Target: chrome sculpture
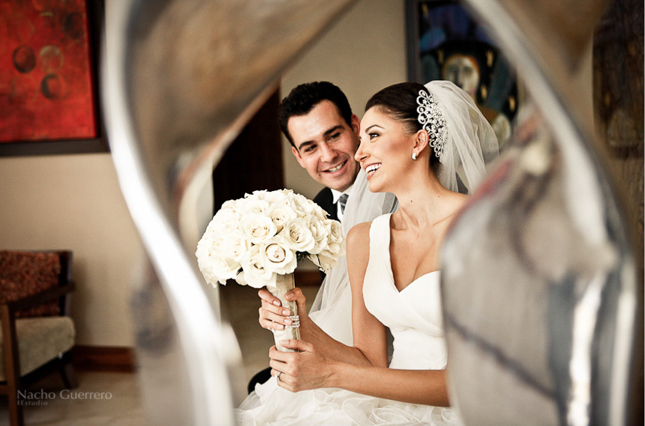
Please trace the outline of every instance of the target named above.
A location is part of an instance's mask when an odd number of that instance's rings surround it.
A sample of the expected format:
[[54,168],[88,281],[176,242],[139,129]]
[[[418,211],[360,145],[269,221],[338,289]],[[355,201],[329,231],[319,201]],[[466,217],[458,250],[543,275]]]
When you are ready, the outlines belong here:
[[629,424],[628,396],[632,378],[637,298],[637,272],[629,235],[619,207],[620,192],[608,177],[602,147],[594,140],[592,123],[585,118],[575,82],[586,49],[607,2],[564,1],[558,2],[501,1],[468,3],[490,28],[527,86],[533,104],[520,118],[512,146],[473,198],[445,240],[442,284],[449,359],[451,398],[466,424],[491,425],[543,424],[580,426]]
[[[593,142],[591,124],[582,120],[570,78],[579,70],[582,49],[606,2],[575,0],[552,2],[472,0],[468,3],[490,28],[529,89],[534,104],[519,125],[514,144],[473,199],[447,239],[444,271],[445,315],[450,361],[450,396],[467,424],[576,424],[624,424],[634,331],[636,271],[615,194]],[[225,148],[279,81],[280,75],[305,47],[353,2],[349,0],[120,0],[110,5],[102,69],[110,145],[124,196],[148,252],[152,268],[143,266],[133,299],[143,391],[151,424],[233,424],[232,410],[244,385],[237,377],[241,357],[230,327],[221,320],[217,292],[206,286],[196,268],[193,252],[199,233],[196,214],[197,198]]]
[[222,324],[217,291],[205,284],[197,268],[194,253],[199,234],[196,211],[197,198],[227,146],[279,82],[280,73],[327,24],[351,4],[350,0],[252,1],[226,0],[120,0],[108,4],[106,39],[102,67],[104,80],[103,97],[106,103],[109,142],[122,191],[154,269],[143,266],[133,303],[143,397],[150,423],[174,425],[233,425],[232,410],[246,387],[236,376],[241,369],[241,355],[230,326]]

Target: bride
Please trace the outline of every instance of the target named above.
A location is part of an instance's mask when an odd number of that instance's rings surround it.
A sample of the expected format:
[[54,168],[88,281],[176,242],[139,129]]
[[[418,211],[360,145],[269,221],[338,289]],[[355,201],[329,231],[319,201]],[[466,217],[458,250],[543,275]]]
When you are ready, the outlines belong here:
[[[298,352],[279,352],[273,347],[270,351],[272,377],[267,383],[257,386],[236,412],[239,424],[326,424],[455,424],[459,421],[450,406],[447,385],[447,353],[443,334],[440,295],[440,247],[451,223],[467,201],[467,196],[456,191],[461,188],[471,191],[485,174],[484,156],[498,151],[493,130],[467,94],[449,81],[432,81],[425,86],[415,83],[400,83],[381,90],[368,101],[360,130],[361,141],[356,157],[366,174],[370,192],[393,192],[400,202],[398,211],[352,227],[347,238],[347,263],[352,295],[353,347],[334,340],[307,316],[304,297],[299,289],[292,290],[290,298],[297,301],[302,340],[283,341],[282,345]],[[281,328],[289,322],[268,292],[263,291],[262,319],[272,328]],[[387,328],[394,337],[392,358],[388,361]]]

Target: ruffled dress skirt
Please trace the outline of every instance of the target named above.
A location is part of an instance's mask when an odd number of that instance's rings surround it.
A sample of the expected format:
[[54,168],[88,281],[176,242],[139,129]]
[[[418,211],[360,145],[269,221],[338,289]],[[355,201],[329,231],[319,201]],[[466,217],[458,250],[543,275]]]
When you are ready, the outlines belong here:
[[235,412],[238,425],[278,425],[282,426],[295,425],[301,426],[382,425],[458,425],[459,421],[453,409],[406,403],[372,397],[340,389],[318,389],[293,393],[277,386],[276,379],[273,377],[264,384],[257,385],[255,390]]

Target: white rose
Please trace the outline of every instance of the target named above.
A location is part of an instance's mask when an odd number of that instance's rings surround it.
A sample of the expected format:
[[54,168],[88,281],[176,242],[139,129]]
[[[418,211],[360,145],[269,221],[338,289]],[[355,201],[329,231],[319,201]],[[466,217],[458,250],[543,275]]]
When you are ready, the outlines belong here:
[[235,231],[240,220],[240,213],[232,208],[223,208],[225,209],[220,209],[210,222],[206,232],[211,231],[218,235],[228,234]]
[[197,250],[196,255],[202,252],[206,252],[206,253],[219,248],[219,245],[222,239],[222,234],[216,232],[215,227],[213,222],[211,222],[202,236],[197,245]]
[[257,288],[261,288],[271,282],[274,275],[273,271],[266,268],[263,261],[264,255],[259,249],[265,247],[261,245],[253,245],[241,262],[244,273],[243,279],[251,286]]
[[252,213],[257,213],[264,214],[269,209],[270,205],[268,201],[260,199],[256,197],[248,197],[250,198],[245,198],[242,207],[238,206],[238,210],[245,214]]
[[303,196],[299,194],[294,193],[289,196],[290,203],[292,207],[299,217],[306,217],[313,213],[315,204],[310,200]]
[[214,220],[209,223],[197,246],[197,251],[199,253],[200,247],[208,244],[212,244],[216,241],[221,238],[222,233],[216,231],[217,225]]
[[317,254],[311,254],[307,256],[316,266],[318,266],[321,271],[327,272],[333,267],[337,264],[337,258],[333,255],[332,255],[327,251],[323,251]]
[[271,243],[259,251],[264,254],[263,263],[266,269],[279,274],[288,274],[293,272],[297,266],[297,257],[295,256],[293,251],[276,243]]
[[203,243],[200,248],[198,244],[197,257],[199,268],[207,282],[213,285],[217,282],[222,284],[226,284],[226,280],[235,278],[237,272],[241,267],[240,263],[223,255],[218,246],[213,247]]
[[327,251],[335,256],[339,256],[344,254],[344,244],[332,242],[329,242],[327,246],[323,251]]
[[314,215],[307,217],[307,227],[312,234],[315,241],[315,244],[313,248],[309,250],[309,254],[316,254],[320,252],[327,244],[327,237],[329,232],[324,222]]
[[282,247],[275,243],[267,245],[264,251],[268,261],[272,263],[277,264],[284,262],[287,256],[287,251]]
[[277,233],[277,229],[271,218],[262,214],[256,214],[245,214],[242,218],[239,226],[245,237],[252,243],[258,244],[266,242],[270,239]]
[[224,253],[229,257],[233,259],[239,263],[245,255],[249,250],[251,246],[251,243],[240,230],[235,232],[231,233],[222,239],[221,246]]
[[329,241],[335,243],[342,243],[344,239],[343,231],[342,226],[339,221],[333,220],[326,220],[325,223],[328,229],[329,235]]
[[321,208],[321,207],[314,203],[314,213],[319,219],[324,220],[329,220],[328,217],[329,216],[327,212]]
[[273,205],[278,204],[288,204],[288,200],[289,194],[292,194],[294,192],[292,190],[284,189],[283,190],[267,191],[266,190],[260,191],[255,191],[254,194],[257,194],[259,199],[265,200]]
[[291,249],[298,252],[308,252],[313,249],[316,243],[314,236],[305,220],[301,218],[297,218],[286,224],[286,225],[281,235],[286,246]]
[[210,224],[206,231],[198,243],[195,254],[197,259],[199,268],[207,282],[214,285],[215,283],[219,281],[219,276],[216,275],[210,263],[211,261],[211,254],[218,251],[220,239],[217,238],[218,236],[213,230]]
[[238,272],[238,273],[235,278],[236,282],[240,284],[241,285],[248,285],[248,284],[244,276],[244,272],[242,268]]
[[237,211],[237,206],[238,200],[226,200],[222,205],[220,209],[220,211],[224,210],[228,210]]
[[293,208],[287,204],[277,203],[277,205],[273,205],[267,213],[267,214],[271,219],[276,226],[278,233],[283,229],[284,225],[295,219],[296,219],[297,215]]
[[265,200],[266,198],[266,194],[269,192],[266,190],[258,190],[254,191],[250,194],[246,194],[245,197],[247,199],[252,199]]
[[244,197],[237,200],[241,203],[244,204],[249,202],[249,200],[259,200],[261,199],[260,194],[261,191],[255,191],[251,193],[245,193]]

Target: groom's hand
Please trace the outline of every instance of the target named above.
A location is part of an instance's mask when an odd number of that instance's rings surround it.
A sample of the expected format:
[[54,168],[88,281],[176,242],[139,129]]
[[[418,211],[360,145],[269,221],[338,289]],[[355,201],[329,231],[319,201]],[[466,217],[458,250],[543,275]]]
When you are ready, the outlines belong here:
[[313,345],[305,341],[292,339],[279,342],[283,347],[297,350],[299,352],[280,352],[274,345],[270,350],[270,365],[272,369],[271,374],[274,376],[279,376],[277,381],[279,386],[290,391],[294,392],[325,387],[328,380],[331,375],[331,371],[328,367],[328,361],[325,357],[318,353]]
[[[262,301],[262,306],[259,310],[259,323],[264,329],[280,330],[284,329],[285,325],[290,325],[292,322],[288,317],[293,314],[287,309],[282,307],[279,299],[274,296],[266,289],[261,289],[258,293]],[[306,311],[306,299],[300,288],[296,288],[284,294],[286,299],[292,301],[296,301],[298,309],[297,315],[299,315],[300,319],[301,328],[308,318]]]

